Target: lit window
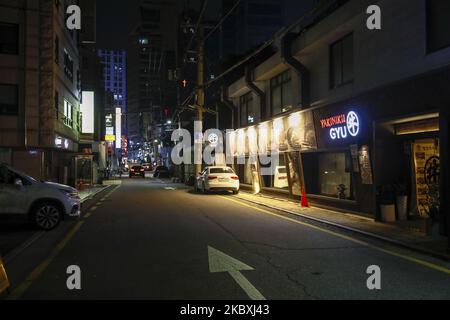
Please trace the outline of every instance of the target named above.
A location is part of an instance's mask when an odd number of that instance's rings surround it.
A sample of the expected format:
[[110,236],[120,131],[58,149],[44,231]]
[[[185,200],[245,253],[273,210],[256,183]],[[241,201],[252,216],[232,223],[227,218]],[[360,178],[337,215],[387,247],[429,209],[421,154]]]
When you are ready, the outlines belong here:
[[64,100],[64,124],[67,126],[72,128],[73,126],[73,107],[71,103],[66,100]]

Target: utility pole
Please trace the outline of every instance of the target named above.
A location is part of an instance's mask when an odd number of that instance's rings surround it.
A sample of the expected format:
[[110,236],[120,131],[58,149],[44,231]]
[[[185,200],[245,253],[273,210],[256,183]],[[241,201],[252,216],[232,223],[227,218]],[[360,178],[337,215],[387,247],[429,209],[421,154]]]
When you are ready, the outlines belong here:
[[[205,54],[204,27],[201,21],[198,26],[197,35],[198,33],[198,46],[197,69],[197,101],[196,105],[197,113],[197,118],[198,124],[195,129],[198,133],[203,133],[203,115],[205,108],[205,93],[204,84],[205,78],[204,55]],[[197,176],[201,173],[202,169],[203,149],[203,138],[202,134],[195,137],[195,146],[194,146],[196,154],[195,175]]]

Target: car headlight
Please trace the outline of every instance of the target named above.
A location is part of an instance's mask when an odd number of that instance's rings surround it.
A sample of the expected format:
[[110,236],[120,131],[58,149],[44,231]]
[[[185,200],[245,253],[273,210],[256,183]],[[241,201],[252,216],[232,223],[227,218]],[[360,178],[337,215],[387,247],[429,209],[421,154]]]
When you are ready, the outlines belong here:
[[73,199],[80,199],[78,191],[73,191],[62,189],[59,190],[67,196]]

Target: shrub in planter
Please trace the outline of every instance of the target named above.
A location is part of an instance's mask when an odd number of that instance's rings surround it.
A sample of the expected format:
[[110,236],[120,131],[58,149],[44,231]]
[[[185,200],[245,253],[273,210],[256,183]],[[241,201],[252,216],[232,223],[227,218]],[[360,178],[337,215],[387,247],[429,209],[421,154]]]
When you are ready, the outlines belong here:
[[396,220],[395,194],[395,190],[393,186],[391,185],[386,185],[381,187],[379,192],[380,206],[381,214],[383,223],[384,222],[395,222]]
[[440,206],[440,193],[438,184],[433,184],[428,187],[428,194],[427,198],[428,202],[428,212],[429,218],[427,222],[427,236],[438,237],[440,236],[439,224]]
[[440,208],[440,192],[439,188],[440,188],[439,184],[433,184],[428,187],[428,193],[427,197],[429,210],[428,209],[428,214],[432,222],[437,222],[438,218],[439,218]]
[[403,183],[397,183],[393,186],[395,187],[396,203],[398,217],[400,221],[404,221],[408,220],[408,196],[407,185]]
[[344,184],[340,184],[337,189],[338,189],[338,195],[339,199],[341,199],[345,200],[346,198],[346,192],[347,188],[346,187]]

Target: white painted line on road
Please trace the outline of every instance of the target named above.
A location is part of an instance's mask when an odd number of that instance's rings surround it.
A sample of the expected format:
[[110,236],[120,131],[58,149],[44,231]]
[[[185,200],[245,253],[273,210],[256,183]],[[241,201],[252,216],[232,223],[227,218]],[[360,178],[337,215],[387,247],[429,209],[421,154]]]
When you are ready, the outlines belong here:
[[292,218],[286,217],[279,214],[274,213],[270,211],[263,209],[232,199],[222,196],[218,196],[223,199],[257,211],[262,212],[268,215],[310,228],[335,236],[339,238],[347,240],[361,245],[371,249],[391,255],[428,268],[437,271],[450,275],[450,270],[449,268],[432,263],[410,256],[376,246],[349,236],[348,236],[329,230],[310,224],[299,221]]
[[[42,274],[58,255],[65,247],[74,236],[79,230],[84,223],[84,221],[78,221],[70,230],[65,236],[51,252],[49,256],[32,271],[27,277],[17,288],[13,290],[11,294],[7,299],[10,300],[16,300],[20,299],[28,289]],[[111,192],[111,194],[121,187],[118,184]],[[93,212],[91,210],[90,214]]]
[[69,232],[59,244],[55,247],[47,258],[33,270],[30,274],[17,288],[13,290],[10,296],[8,296],[7,300],[18,300],[28,289],[41,275],[47,268],[58,254],[64,249],[67,244],[73,237],[81,227],[84,222],[80,220]]
[[253,268],[238,260],[212,247],[208,246],[208,251],[209,265],[210,273],[229,273],[231,276],[249,297],[251,299],[256,301],[267,300],[248,280],[240,271],[253,271]]
[[[31,237],[26,241],[18,247],[13,250],[7,255],[3,258],[5,263],[9,263],[12,261],[24,251],[33,244],[41,238],[47,232],[43,231],[38,231]],[[109,186],[105,187],[96,191],[88,197],[80,200],[81,204],[93,199],[98,194],[106,190]]]
[[176,190],[176,188],[170,187],[166,187],[163,189],[168,190]]

